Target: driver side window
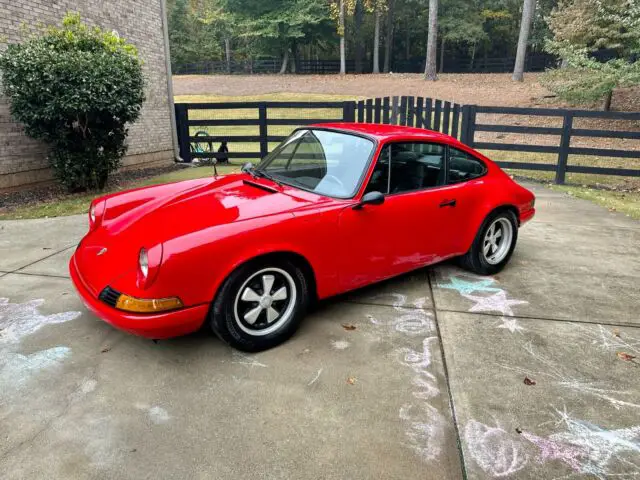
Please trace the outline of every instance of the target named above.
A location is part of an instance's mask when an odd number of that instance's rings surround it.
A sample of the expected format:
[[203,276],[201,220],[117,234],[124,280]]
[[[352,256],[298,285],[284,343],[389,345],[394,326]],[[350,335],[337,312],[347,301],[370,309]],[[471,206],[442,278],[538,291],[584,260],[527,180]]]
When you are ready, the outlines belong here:
[[368,185],[365,192],[378,191],[384,194],[390,194],[403,193],[436,187],[444,184],[444,163],[446,147],[439,144],[416,142],[388,144],[382,149]]

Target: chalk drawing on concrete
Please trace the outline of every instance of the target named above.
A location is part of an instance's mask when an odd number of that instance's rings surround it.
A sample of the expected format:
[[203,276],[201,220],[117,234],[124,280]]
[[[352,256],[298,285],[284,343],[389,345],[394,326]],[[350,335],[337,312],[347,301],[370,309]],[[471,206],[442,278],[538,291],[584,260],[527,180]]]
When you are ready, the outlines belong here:
[[524,450],[520,441],[515,439],[506,431],[498,426],[492,427],[472,419],[465,425],[464,436],[468,451],[477,465],[488,474],[494,477],[506,477],[514,474],[527,465],[529,457]]
[[609,478],[636,478],[640,476],[640,463],[637,463],[640,452],[640,425],[616,429],[607,429],[589,422],[575,418],[565,408],[561,411],[555,408],[556,427],[562,427],[562,430],[552,434],[545,438],[528,432],[523,432],[523,437],[538,447],[539,451],[537,459],[540,463],[550,460],[559,460],[566,464],[577,474],[583,475],[588,474],[603,480]]
[[28,301],[24,303],[10,303],[8,298],[0,298],[0,344],[19,343],[22,338],[26,336],[34,333],[45,325],[58,324],[74,320],[80,316],[82,312],[72,311],[59,313],[48,315],[44,315],[38,311],[40,306],[44,303],[44,299],[39,299]]
[[501,290],[488,296],[480,296],[468,294],[463,294],[462,296],[476,303],[469,309],[469,312],[497,312],[503,315],[512,316],[514,315],[512,307],[517,305],[528,304],[528,301],[507,298],[507,293],[503,290]]
[[342,339],[338,340],[332,340],[331,343],[332,348],[336,350],[343,350],[347,349],[351,345],[349,341]]
[[144,403],[136,403],[135,406],[138,410],[145,411],[148,417],[151,422],[157,425],[164,424],[170,421],[170,416],[167,410],[159,406],[150,406]]
[[521,326],[516,318],[512,317],[502,316],[500,322],[496,324],[498,329],[504,329],[508,330],[512,333],[516,333],[516,332],[520,333],[526,330],[525,328]]
[[540,378],[547,378],[556,385],[581,393],[599,398],[607,402],[615,408],[619,409],[623,407],[640,408],[640,404],[629,400],[638,396],[633,392],[625,391],[612,388],[605,382],[601,382],[583,381],[574,377],[567,368],[557,364],[547,357],[535,349],[532,342],[527,342],[523,347],[523,351],[527,353],[531,359],[537,363],[536,367],[523,368],[515,365],[503,363],[496,364],[502,368],[516,372],[521,375],[534,375]]
[[71,356],[71,349],[63,346],[59,346],[25,355],[17,353],[0,351],[0,398],[25,386],[32,377],[42,371],[50,371],[60,367],[65,359]]
[[583,338],[600,350],[611,352],[616,352],[621,351],[638,356],[640,356],[640,339],[636,338],[626,333],[614,332],[612,328],[601,325],[592,325],[590,326],[575,324],[575,328]]
[[323,368],[320,368],[312,379],[312,380],[308,382],[307,386],[310,386],[317,382],[320,377],[321,373],[322,375]]
[[[493,286],[496,282],[492,277],[484,278],[478,277],[476,280],[470,281],[464,279],[460,276],[450,274],[446,283],[438,281],[436,285],[440,288],[448,289],[457,291],[459,294],[464,295],[476,292],[497,292],[503,289]],[[466,275],[469,277],[472,275]]]
[[371,323],[381,328],[386,328],[391,334],[411,337],[420,336],[424,337],[418,350],[404,347],[395,350],[396,359],[401,365],[410,369],[413,374],[411,381],[413,386],[412,393],[413,400],[403,405],[399,411],[399,418],[404,427],[408,445],[423,461],[428,462],[437,458],[441,455],[445,439],[446,420],[439,410],[429,402],[441,395],[436,376],[432,371],[431,343],[437,343],[437,337],[433,335],[436,329],[432,312],[422,310],[426,302],[426,298],[420,298],[407,305],[406,295],[392,294],[394,310],[400,315],[384,321],[371,314],[365,315]]
[[[496,312],[506,316],[514,316],[513,306],[528,304],[527,300],[509,299],[506,291],[498,286],[496,280],[491,277],[482,277],[473,275],[468,273],[458,274],[453,271],[447,269],[444,273],[440,272],[436,284],[439,288],[449,289],[456,291],[463,297],[475,303],[468,311],[474,313],[479,312],[486,313]],[[506,326],[498,328],[508,328],[512,333],[515,331],[508,327],[508,322]],[[512,321],[511,325],[515,325]]]
[[255,367],[267,368],[267,365],[262,363],[258,361],[255,355],[248,355],[235,350],[232,350],[232,363],[242,365],[246,367],[251,369]]

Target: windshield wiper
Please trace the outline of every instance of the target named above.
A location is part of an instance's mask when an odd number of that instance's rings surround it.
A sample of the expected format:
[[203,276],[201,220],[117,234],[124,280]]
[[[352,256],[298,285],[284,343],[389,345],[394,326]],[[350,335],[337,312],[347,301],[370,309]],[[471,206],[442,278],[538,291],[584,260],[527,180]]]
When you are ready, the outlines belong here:
[[274,176],[268,173],[263,170],[259,170],[254,168],[253,170],[252,168],[252,175],[255,177],[264,178],[268,179],[272,181],[282,187],[282,183],[274,178]]

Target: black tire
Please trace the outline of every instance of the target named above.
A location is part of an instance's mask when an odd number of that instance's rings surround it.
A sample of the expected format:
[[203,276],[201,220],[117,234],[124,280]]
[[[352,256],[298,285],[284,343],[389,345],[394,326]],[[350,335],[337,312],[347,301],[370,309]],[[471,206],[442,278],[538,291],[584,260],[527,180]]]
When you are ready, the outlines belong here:
[[[209,322],[214,333],[225,342],[237,349],[248,352],[262,351],[276,346],[286,341],[297,331],[306,312],[309,301],[308,281],[300,268],[290,261],[278,259],[271,260],[266,259],[247,263],[238,268],[225,280],[216,297],[211,309]],[[274,278],[271,290],[267,295],[270,300],[264,301],[264,276]],[[249,314],[260,308],[254,324],[250,324],[247,318],[253,316]],[[288,298],[282,300],[275,299],[283,287]],[[268,317],[272,308],[279,316],[270,321]],[[259,301],[250,300],[256,296],[261,296]]]
[[[482,224],[477,234],[469,251],[459,259],[460,265],[464,268],[480,275],[492,275],[501,271],[508,262],[516,246],[518,233],[518,223],[515,214],[510,210],[502,210],[493,212],[489,214]],[[492,225],[497,225],[501,228],[506,227],[504,221],[508,222],[511,226],[511,238],[510,243],[500,257],[501,259],[496,263],[492,263],[484,253],[485,241],[487,234]]]

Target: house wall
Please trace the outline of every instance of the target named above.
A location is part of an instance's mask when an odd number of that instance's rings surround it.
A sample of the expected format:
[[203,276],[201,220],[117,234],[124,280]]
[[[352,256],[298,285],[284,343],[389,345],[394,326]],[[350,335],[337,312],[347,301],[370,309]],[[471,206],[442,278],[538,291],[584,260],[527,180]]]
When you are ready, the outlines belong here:
[[[11,43],[20,42],[26,30],[34,30],[38,24],[59,24],[67,11],[79,11],[84,22],[115,31],[136,46],[144,63],[143,69],[147,80],[145,102],[140,119],[130,129],[128,143],[129,147],[127,156],[123,160],[123,166],[127,168],[167,164],[173,162],[173,153],[170,108],[166,71],[161,0],[0,0],[0,51],[6,42]],[[0,95],[0,191],[31,186],[53,180],[53,175],[48,166],[47,149],[43,144],[24,135],[22,127],[13,121],[10,115],[8,100]]]

